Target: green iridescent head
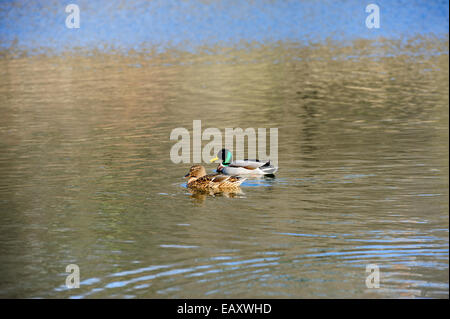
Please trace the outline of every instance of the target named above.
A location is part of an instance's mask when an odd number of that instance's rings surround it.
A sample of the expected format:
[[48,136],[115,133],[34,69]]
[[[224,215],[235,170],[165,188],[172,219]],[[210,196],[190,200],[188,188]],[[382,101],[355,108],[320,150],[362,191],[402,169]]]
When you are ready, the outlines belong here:
[[229,150],[225,149],[223,149],[219,151],[216,158],[211,159],[210,162],[213,162],[219,159],[223,160],[222,161],[222,165],[226,166],[230,164],[232,160],[232,154]]

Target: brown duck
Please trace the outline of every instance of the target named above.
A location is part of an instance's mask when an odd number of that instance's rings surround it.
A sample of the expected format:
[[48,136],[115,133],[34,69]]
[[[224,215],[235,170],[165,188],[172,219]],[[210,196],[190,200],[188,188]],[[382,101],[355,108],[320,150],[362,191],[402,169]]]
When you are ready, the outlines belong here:
[[191,188],[203,190],[213,190],[224,191],[238,189],[242,182],[247,179],[235,176],[231,176],[219,174],[206,174],[205,168],[201,165],[195,165],[190,168],[189,173],[184,177],[188,179],[187,186]]

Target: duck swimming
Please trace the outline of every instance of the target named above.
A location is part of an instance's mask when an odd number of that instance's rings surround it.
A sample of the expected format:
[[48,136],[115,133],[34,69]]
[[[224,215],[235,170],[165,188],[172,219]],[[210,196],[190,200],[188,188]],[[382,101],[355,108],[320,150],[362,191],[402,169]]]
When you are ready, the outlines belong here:
[[216,173],[207,175],[205,168],[201,165],[195,165],[190,168],[189,173],[184,178],[188,178],[187,187],[200,190],[215,190],[220,191],[239,190],[239,186],[247,179],[245,178],[234,176],[229,176]]
[[266,161],[254,160],[247,160],[249,159],[242,160],[232,161],[232,155],[230,151],[226,149],[222,149],[222,150],[218,152],[217,156],[209,161],[214,162],[220,159],[223,162],[217,167],[217,172],[228,175],[249,175],[247,174],[256,175],[266,175],[273,174],[279,169],[270,164],[270,160]]

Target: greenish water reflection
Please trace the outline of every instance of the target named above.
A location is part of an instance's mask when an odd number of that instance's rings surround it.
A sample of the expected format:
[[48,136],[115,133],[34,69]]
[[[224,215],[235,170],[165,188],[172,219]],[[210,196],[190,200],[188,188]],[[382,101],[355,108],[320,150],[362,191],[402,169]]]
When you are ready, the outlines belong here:
[[[414,42],[400,49],[387,40],[378,46],[366,41],[355,41],[351,47],[317,46],[298,48],[288,42],[239,50],[212,47],[213,54],[172,52],[151,56],[144,53],[42,56],[0,60],[0,240],[1,244],[0,291],[1,297],[130,297],[145,298],[188,297],[353,298],[448,297],[448,42]],[[242,196],[192,196],[182,184],[189,165],[171,163],[169,153],[174,142],[169,140],[170,131],[177,127],[191,128],[194,119],[201,119],[203,127],[279,128],[279,170],[275,179],[247,180],[242,187]],[[73,263],[81,267],[81,288],[68,291],[64,288],[66,265]],[[366,264],[379,264],[381,272],[381,289],[366,289]]]

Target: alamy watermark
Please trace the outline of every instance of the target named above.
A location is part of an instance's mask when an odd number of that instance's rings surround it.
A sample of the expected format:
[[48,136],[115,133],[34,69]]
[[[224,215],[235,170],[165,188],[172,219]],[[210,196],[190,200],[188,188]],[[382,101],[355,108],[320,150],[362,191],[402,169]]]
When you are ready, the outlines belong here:
[[66,278],[66,287],[70,289],[73,288],[79,288],[80,284],[80,270],[78,265],[74,264],[68,264],[66,268],[66,272],[70,273]]
[[380,273],[379,268],[377,264],[368,264],[366,267],[366,273],[370,274],[366,277],[366,287],[369,288],[379,288],[380,286]]
[[380,27],[380,9],[378,5],[374,4],[370,4],[366,6],[366,13],[370,13],[367,17],[365,21],[366,27],[370,29],[374,28],[379,29]]
[[65,21],[65,24],[67,28],[72,29],[76,28],[80,28],[80,10],[78,5],[74,4],[70,4],[66,6],[65,11],[66,13],[70,13],[67,17]]
[[[192,145],[192,159],[191,156],[191,135],[188,129],[180,127],[173,129],[170,135],[170,140],[178,141],[172,147],[170,151],[170,158],[173,163],[200,163],[202,162],[209,163],[212,156],[215,156],[223,147],[223,138],[221,130],[217,128],[207,128],[202,132],[201,120],[193,120]],[[234,140],[236,140],[236,151],[233,155],[235,160],[244,160],[245,138],[247,138],[247,154],[249,159],[270,159],[273,165],[277,167],[278,161],[278,128],[269,128],[270,142],[270,153],[267,155],[266,144],[267,128],[247,128],[244,130],[241,128],[225,128],[225,148],[233,151],[234,145]],[[210,141],[203,148],[202,141]]]

